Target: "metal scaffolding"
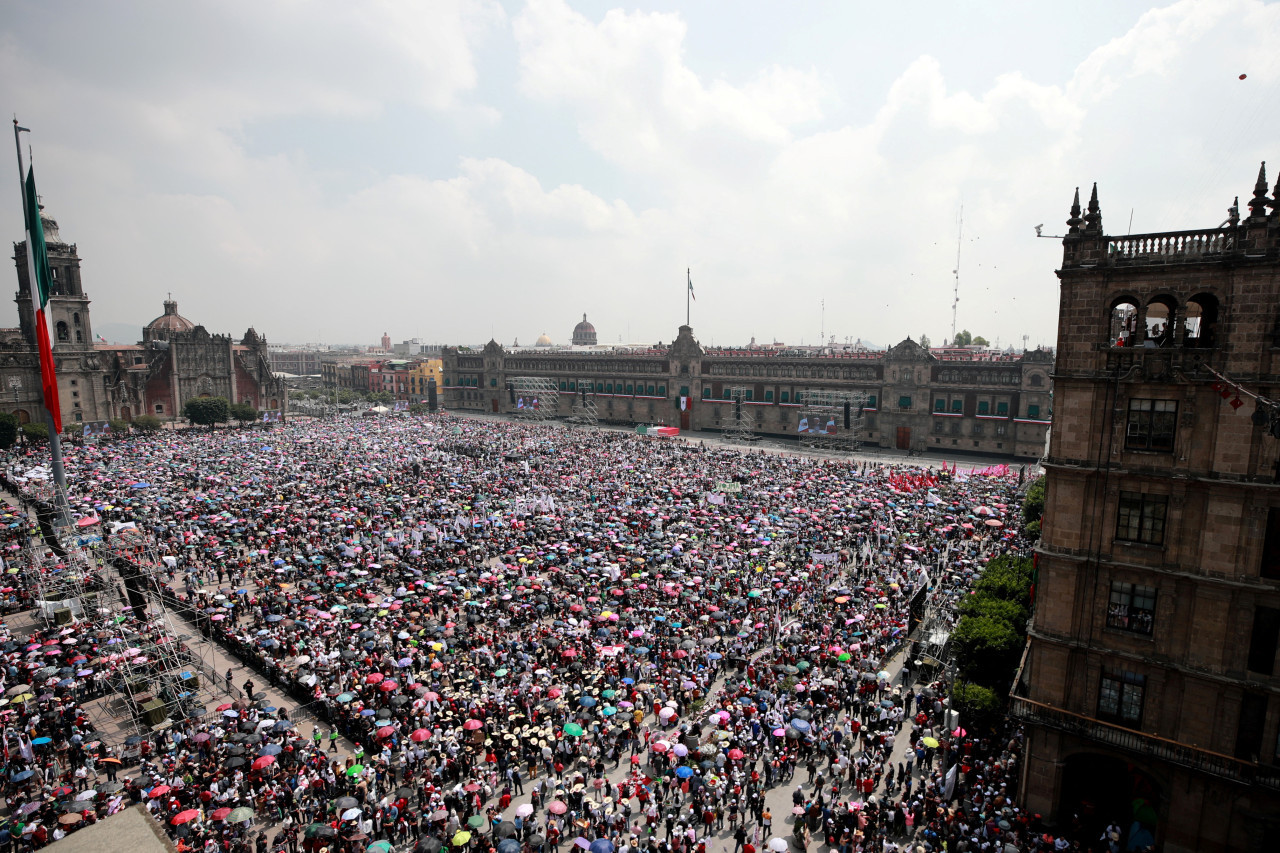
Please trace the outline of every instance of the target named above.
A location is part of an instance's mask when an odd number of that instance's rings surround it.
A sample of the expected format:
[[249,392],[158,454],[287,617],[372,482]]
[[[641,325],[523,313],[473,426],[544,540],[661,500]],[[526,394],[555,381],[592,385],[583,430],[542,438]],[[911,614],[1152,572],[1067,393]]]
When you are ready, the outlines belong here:
[[799,445],[827,452],[848,453],[857,450],[865,435],[865,424],[863,410],[869,397],[863,392],[813,388],[801,392]]
[[595,396],[587,391],[589,381],[580,379],[575,383],[578,390],[574,397],[573,413],[569,420],[573,424],[593,428],[598,426],[598,411]]
[[107,535],[101,549],[106,560],[120,576],[128,601],[123,603],[137,621],[122,624],[125,653],[120,663],[121,681],[119,688],[123,708],[127,710],[139,732],[160,730],[176,719],[205,716],[211,705],[221,701],[221,682],[211,662],[205,659],[210,647],[193,638],[191,625],[199,614],[187,614],[190,623],[171,611],[165,600],[165,575],[176,567],[176,560],[159,554],[153,543],[134,529],[123,529]]
[[732,407],[728,420],[722,428],[722,434],[725,440],[737,443],[750,443],[759,439],[755,434],[756,425],[754,413],[747,404],[749,394],[747,386],[731,386],[725,388],[725,396],[732,401]]
[[559,390],[555,380],[549,378],[524,376],[511,378],[508,385],[512,399],[513,413],[518,417],[533,421],[543,421],[556,418],[559,413]]

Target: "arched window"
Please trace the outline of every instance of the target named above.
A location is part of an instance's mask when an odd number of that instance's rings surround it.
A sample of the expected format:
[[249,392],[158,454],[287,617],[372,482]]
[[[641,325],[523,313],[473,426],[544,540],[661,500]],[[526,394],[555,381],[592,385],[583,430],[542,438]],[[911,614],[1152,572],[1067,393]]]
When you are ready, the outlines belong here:
[[1219,303],[1215,296],[1206,293],[1196,295],[1187,301],[1186,309],[1184,345],[1190,347],[1213,347],[1217,345],[1216,337]]
[[73,326],[79,327],[81,324],[80,316],[77,311],[76,313],[73,313]]
[[1146,339],[1150,341],[1157,347],[1170,346],[1173,340],[1173,324],[1175,317],[1177,303],[1171,296],[1163,295],[1152,298],[1146,306],[1145,327]]
[[1138,320],[1139,310],[1137,302],[1129,297],[1122,297],[1113,304],[1110,314],[1108,339],[1113,346],[1133,346],[1139,344],[1141,339],[1138,333]]
[[67,323],[64,321],[58,321],[56,325],[56,336],[58,341],[69,341],[69,329]]

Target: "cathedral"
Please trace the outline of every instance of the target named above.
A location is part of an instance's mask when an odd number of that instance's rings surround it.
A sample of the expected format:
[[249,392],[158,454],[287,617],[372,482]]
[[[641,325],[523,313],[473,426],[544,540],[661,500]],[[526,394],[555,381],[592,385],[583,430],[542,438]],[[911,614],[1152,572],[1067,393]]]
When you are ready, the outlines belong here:
[[[58,224],[42,207],[40,215],[54,280],[48,308],[54,331],[52,344],[64,427],[75,423],[100,424],[113,419],[130,420],[145,413],[168,421],[180,417],[184,403],[192,397],[221,396],[279,417],[287,410],[287,392],[283,380],[273,375],[269,367],[266,340],[250,328],[238,342],[230,335],[215,335],[178,314],[175,300],[165,300],[163,313],[144,327],[142,341],[133,345],[110,344],[92,334],[90,301],[83,291],[77,247],[61,238]],[[13,244],[19,286],[16,296],[20,329],[0,329],[0,410],[15,414],[20,422],[42,421],[40,381],[25,243]]]

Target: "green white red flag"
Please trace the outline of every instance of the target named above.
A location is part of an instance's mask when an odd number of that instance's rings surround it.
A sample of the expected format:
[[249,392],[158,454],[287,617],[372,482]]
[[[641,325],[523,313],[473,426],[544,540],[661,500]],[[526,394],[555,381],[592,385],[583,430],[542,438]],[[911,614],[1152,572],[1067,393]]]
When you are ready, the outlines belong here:
[[25,184],[26,245],[28,268],[29,287],[33,306],[35,331],[39,352],[41,375],[45,407],[51,415],[55,432],[60,434],[62,427],[59,394],[52,352],[52,325],[48,310],[48,303],[52,288],[52,277],[41,222],[33,168],[29,168]]

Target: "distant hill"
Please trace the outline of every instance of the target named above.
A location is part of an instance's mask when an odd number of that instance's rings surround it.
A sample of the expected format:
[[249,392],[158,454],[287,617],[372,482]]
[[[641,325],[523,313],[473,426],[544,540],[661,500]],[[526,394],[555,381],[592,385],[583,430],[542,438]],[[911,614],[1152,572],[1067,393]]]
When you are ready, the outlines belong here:
[[124,344],[137,344],[142,338],[142,326],[125,323],[108,323],[94,323],[94,334],[105,338],[109,343]]

